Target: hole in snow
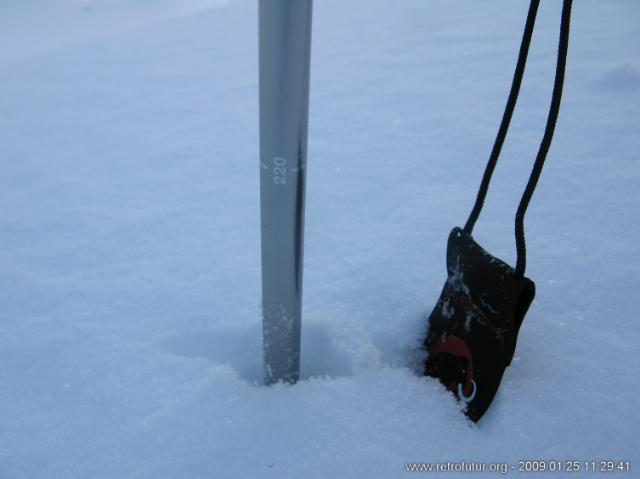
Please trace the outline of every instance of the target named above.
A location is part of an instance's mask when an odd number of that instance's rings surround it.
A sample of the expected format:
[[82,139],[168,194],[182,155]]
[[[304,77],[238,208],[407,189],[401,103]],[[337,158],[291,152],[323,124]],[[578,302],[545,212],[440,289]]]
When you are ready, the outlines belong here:
[[175,354],[191,358],[202,358],[218,364],[226,364],[233,368],[241,379],[254,383],[260,383],[262,379],[261,348],[260,329],[253,327],[249,329],[234,329],[230,328],[215,330],[207,330],[184,335],[172,336],[164,339],[159,342],[160,347]]
[[[301,376],[302,380],[314,377],[343,377],[374,369],[379,369],[381,365],[381,353],[370,338],[334,327],[332,322],[303,320],[302,329],[301,358]],[[262,357],[262,328],[259,322],[248,328],[229,328],[202,331],[184,335],[171,336],[160,341],[158,345],[163,349],[178,355],[191,358],[202,358],[218,364],[225,364],[232,368],[240,378],[251,383],[261,384],[263,380]]]

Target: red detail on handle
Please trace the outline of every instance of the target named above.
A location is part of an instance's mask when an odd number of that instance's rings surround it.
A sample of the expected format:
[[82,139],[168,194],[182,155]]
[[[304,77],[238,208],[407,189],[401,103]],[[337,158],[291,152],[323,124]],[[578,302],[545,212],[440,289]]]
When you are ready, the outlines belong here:
[[[465,396],[472,395],[474,387],[472,382],[473,374],[473,358],[470,350],[464,340],[456,336],[450,335],[445,335],[431,346],[429,349],[429,354],[449,353],[455,356],[465,358],[467,361],[466,380],[463,389]],[[448,385],[446,388],[458,395],[457,384],[455,382]]]

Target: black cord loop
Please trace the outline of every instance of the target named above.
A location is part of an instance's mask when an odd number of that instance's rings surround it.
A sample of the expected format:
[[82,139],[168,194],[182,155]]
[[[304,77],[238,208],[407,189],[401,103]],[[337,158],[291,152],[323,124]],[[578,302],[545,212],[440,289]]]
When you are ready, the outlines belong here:
[[[559,112],[563,88],[568,48],[572,0],[564,0],[563,4],[555,78],[552,96],[544,134],[527,184],[524,191],[515,216],[515,232],[517,255],[516,276],[523,277],[526,267],[526,250],[524,226],[524,217],[541,174],[547,154],[551,144]],[[474,206],[464,228],[465,233],[471,234],[484,204],[489,185],[505,139],[515,107],[520,89],[538,8],[540,0],[531,0],[519,53],[518,59],[508,100],[494,145],[481,182]]]

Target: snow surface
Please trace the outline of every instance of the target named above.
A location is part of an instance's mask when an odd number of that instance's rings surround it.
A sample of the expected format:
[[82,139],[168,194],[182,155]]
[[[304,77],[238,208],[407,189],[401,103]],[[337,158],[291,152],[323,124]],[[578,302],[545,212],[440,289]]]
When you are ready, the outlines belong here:
[[[623,459],[640,468],[638,395],[640,206],[640,2],[575,1],[565,94],[554,143],[527,217],[528,275],[537,282],[537,297],[522,328],[516,356],[490,411],[477,426],[468,424],[453,397],[435,381],[415,374],[427,320],[445,279],[445,244],[450,229],[466,220],[504,107],[527,8],[527,1],[317,0],[314,16],[302,359],[303,381],[294,386],[261,387],[257,109],[257,2],[232,0],[2,0],[0,10],[0,478],[70,478],[403,477],[405,462],[475,461],[516,463],[520,459]],[[521,97],[475,238],[492,253],[514,264],[512,217],[542,135],[551,90],[561,2],[542,2]]]

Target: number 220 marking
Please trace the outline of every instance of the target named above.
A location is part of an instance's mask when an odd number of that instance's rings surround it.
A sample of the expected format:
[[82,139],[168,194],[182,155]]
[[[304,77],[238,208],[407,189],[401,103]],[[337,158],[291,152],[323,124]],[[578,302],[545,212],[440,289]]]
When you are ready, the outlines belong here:
[[285,186],[287,177],[287,169],[286,167],[287,163],[287,159],[283,157],[273,157],[273,181],[275,184]]

